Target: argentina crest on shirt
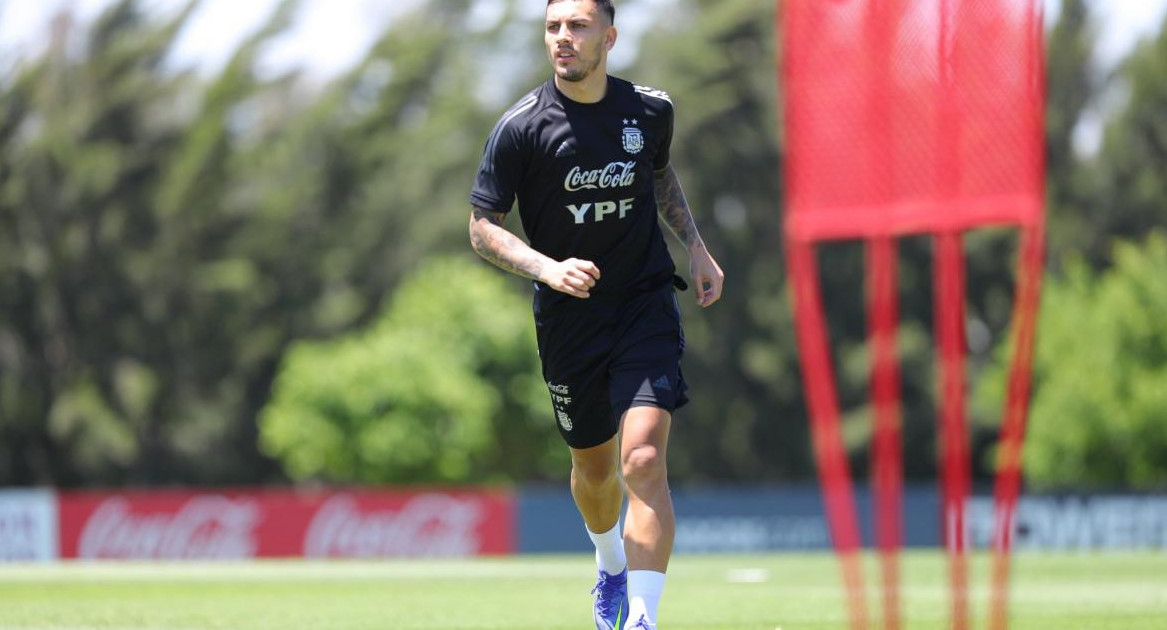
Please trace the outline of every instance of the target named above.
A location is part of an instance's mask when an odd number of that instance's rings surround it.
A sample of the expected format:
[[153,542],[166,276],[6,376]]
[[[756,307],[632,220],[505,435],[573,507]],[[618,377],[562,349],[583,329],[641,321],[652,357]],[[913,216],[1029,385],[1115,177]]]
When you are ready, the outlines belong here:
[[623,131],[623,147],[626,152],[633,155],[638,154],[644,147],[644,137],[642,131],[636,126],[638,121],[635,119],[630,120],[625,119]]

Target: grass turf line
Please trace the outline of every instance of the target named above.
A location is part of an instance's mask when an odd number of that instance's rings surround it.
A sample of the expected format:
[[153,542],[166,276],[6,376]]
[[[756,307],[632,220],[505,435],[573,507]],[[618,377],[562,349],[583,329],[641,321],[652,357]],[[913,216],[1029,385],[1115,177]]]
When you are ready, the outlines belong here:
[[[292,629],[339,630],[585,629],[591,627],[590,607],[594,568],[591,556],[550,556],[460,560],[411,560],[310,562],[268,561],[245,563],[67,563],[52,565],[0,565],[0,630],[288,630]],[[663,601],[660,626],[663,630],[841,630],[847,628],[837,562],[830,553],[735,556],[693,555],[674,557]],[[1161,630],[1167,627],[1167,553],[1016,554],[1011,598],[1012,628],[1023,630]],[[940,629],[948,626],[949,597],[946,559],[940,551],[904,553],[902,597],[907,630]],[[976,626],[983,627],[987,606],[987,558],[979,555],[972,564],[972,604]],[[877,569],[873,556],[867,560],[871,620],[879,619]]]

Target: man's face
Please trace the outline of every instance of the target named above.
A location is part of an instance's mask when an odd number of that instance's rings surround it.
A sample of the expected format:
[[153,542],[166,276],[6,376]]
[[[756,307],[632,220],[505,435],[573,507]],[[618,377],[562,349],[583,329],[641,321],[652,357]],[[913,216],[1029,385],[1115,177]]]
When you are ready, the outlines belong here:
[[547,6],[545,29],[545,40],[550,61],[555,73],[560,79],[572,82],[579,82],[591,75],[606,59],[607,52],[615,40],[615,29],[608,23],[606,15],[601,14],[593,0],[561,0]]

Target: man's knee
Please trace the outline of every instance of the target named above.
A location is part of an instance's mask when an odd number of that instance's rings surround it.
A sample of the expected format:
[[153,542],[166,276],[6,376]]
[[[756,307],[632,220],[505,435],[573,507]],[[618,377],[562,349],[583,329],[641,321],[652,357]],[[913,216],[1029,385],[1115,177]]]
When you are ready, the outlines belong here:
[[572,474],[576,482],[588,487],[601,487],[618,482],[618,469],[613,442],[592,449],[572,451]]
[[616,467],[612,462],[605,465],[581,465],[577,462],[573,467],[573,474],[578,482],[590,487],[600,487],[617,481],[617,472]]
[[651,444],[641,444],[627,450],[622,459],[622,471],[626,482],[632,485],[643,483],[651,483],[665,479],[666,468],[665,459],[662,450]]

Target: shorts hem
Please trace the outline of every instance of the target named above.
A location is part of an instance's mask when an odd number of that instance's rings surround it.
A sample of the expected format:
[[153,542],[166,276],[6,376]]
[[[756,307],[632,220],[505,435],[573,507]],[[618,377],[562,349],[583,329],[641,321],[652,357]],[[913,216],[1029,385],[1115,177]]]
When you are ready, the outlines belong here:
[[634,400],[625,405],[613,409],[619,409],[619,413],[614,414],[617,419],[621,418],[628,410],[638,407],[650,407],[657,408],[670,413],[674,413],[679,409],[685,406],[689,401],[688,397],[683,397],[672,405],[664,405],[657,401]]

